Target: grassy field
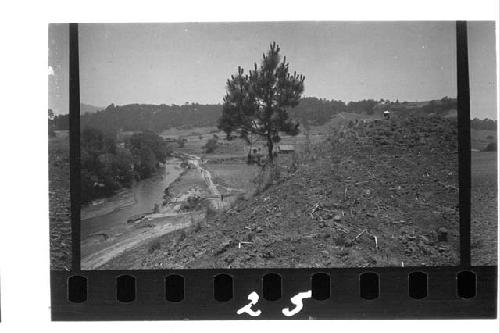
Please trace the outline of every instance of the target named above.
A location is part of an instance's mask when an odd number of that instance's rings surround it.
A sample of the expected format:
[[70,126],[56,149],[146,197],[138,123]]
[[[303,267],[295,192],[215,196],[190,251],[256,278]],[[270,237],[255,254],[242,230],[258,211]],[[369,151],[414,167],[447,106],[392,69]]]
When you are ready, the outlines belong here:
[[497,152],[473,152],[471,158],[472,177],[471,178],[471,241],[472,265],[497,265],[497,230],[498,226],[497,205]]
[[474,149],[481,150],[485,148],[489,143],[496,142],[497,138],[497,134],[496,131],[492,130],[483,130],[471,129],[471,148]]

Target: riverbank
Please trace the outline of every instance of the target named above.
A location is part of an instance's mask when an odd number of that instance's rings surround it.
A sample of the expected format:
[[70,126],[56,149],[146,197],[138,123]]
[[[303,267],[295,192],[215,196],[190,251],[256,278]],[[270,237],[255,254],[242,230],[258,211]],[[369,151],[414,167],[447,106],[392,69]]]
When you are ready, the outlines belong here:
[[141,242],[152,237],[158,236],[175,229],[184,227],[188,224],[182,216],[177,220],[176,200],[182,198],[173,198],[167,205],[163,205],[165,190],[185,174],[185,169],[180,166],[184,161],[176,157],[167,161],[163,174],[156,175],[148,179],[139,181],[127,190],[82,209],[81,236],[81,269],[96,269],[120,253],[135,246]]
[[[82,269],[99,269],[103,266],[110,267],[109,262],[126,251],[134,252],[136,248],[147,242],[151,243],[155,239],[173,231],[186,228],[205,219],[206,212],[209,205],[212,210],[223,210],[229,206],[231,201],[223,198],[212,178],[210,171],[204,167],[202,159],[196,155],[182,154],[177,154],[177,158],[166,165],[165,174],[158,183],[155,179],[140,182],[131,191],[134,195],[133,203],[130,198],[130,194],[121,193],[115,198],[109,198],[104,202],[98,203],[101,207],[90,207],[90,211],[85,212],[86,216],[92,216],[87,220],[82,220],[82,233],[81,252],[82,256],[81,265]],[[122,262],[115,269],[131,266],[138,260],[133,256],[128,259],[129,265]],[[148,211],[143,211],[147,206],[154,206]],[[106,213],[100,216],[97,212]],[[142,197],[147,194],[147,198]]]
[[[183,170],[181,167],[182,160],[178,158],[172,158],[167,160],[164,167],[158,172],[150,178],[138,181],[129,188],[122,189],[114,195],[110,197],[97,199],[88,204],[81,207],[81,220],[83,221],[102,216],[104,216],[118,210],[137,203],[137,197],[135,193],[142,183],[153,182],[173,182],[180,177]],[[165,181],[162,180],[166,177]]]
[[81,237],[82,241],[93,234],[100,233],[108,233],[118,226],[118,227],[134,216],[142,215],[152,213],[156,205],[162,205],[165,188],[169,187],[182,173],[184,169],[179,165],[183,162],[179,159],[175,158],[167,161],[162,173],[147,179],[136,182],[130,189],[127,189],[111,197],[101,200],[93,205],[88,205],[81,208]]

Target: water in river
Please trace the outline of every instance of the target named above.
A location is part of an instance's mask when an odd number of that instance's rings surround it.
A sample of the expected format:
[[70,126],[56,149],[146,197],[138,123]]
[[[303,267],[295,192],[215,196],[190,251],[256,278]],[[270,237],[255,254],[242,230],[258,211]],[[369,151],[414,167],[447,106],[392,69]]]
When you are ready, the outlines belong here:
[[166,162],[164,172],[151,178],[136,182],[130,189],[127,189],[109,198],[102,200],[96,201],[89,205],[81,208],[81,239],[84,240],[92,234],[101,233],[124,225],[130,217],[152,212],[156,203],[162,205],[164,191],[174,180],[178,178],[182,170],[179,159],[171,159]]

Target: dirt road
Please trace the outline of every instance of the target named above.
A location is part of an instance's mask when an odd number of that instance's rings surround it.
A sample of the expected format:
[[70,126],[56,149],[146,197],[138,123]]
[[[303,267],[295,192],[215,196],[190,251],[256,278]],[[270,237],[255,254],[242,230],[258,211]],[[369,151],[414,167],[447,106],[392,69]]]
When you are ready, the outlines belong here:
[[[168,216],[145,226],[137,228],[126,234],[127,235],[121,234],[112,239],[107,239],[106,241],[109,245],[100,250],[82,258],[81,263],[82,270],[96,270],[117,256],[128,250],[132,249],[144,242],[176,230],[188,227],[190,224],[190,216],[186,214],[168,218]],[[83,249],[86,245],[86,244],[82,244]]]
[[186,155],[189,159],[189,163],[199,170],[203,178],[208,189],[213,196],[214,197],[208,198],[213,205],[216,210],[223,210],[227,203],[228,202],[224,203],[220,193],[213,181],[210,171],[202,167],[202,162],[201,158],[195,155]]

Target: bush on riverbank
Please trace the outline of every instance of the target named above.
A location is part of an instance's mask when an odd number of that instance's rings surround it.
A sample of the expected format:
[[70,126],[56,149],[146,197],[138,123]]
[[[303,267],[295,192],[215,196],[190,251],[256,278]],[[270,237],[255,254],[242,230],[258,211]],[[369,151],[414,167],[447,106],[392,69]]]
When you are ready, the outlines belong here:
[[163,139],[153,132],[149,131],[134,134],[124,142],[118,143],[113,135],[106,133],[94,128],[86,128],[82,131],[80,140],[81,150],[80,162],[81,168],[81,202],[86,203],[98,198],[112,195],[121,188],[130,187],[134,180],[147,178],[153,175],[161,163],[164,163],[166,159],[172,152],[171,148],[165,143]]

